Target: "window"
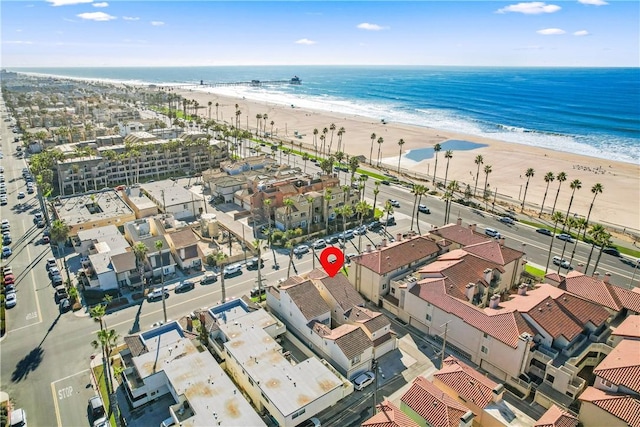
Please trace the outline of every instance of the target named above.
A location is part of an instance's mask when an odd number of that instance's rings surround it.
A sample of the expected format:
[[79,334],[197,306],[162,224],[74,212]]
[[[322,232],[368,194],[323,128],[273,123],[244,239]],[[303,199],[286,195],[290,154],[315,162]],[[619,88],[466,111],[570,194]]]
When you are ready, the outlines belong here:
[[488,354],[488,348],[484,346],[481,346],[481,352],[485,354]]
[[294,419],[305,413],[305,409],[303,408],[292,415],[292,419]]
[[551,383],[553,383],[555,379],[555,377],[553,375],[549,374],[548,373],[545,379],[547,381]]
[[395,288],[391,288],[391,293],[395,295]]
[[387,288],[387,284],[385,283],[383,283],[382,289],[385,290]]
[[352,365],[353,364],[355,364],[360,362],[361,360],[361,356],[359,355],[355,357],[351,360]]
[[431,321],[432,319],[430,315],[431,314],[426,314],[426,317],[425,317],[427,321]]
[[487,333],[483,333],[483,338],[486,338],[484,339],[488,338],[488,334]]

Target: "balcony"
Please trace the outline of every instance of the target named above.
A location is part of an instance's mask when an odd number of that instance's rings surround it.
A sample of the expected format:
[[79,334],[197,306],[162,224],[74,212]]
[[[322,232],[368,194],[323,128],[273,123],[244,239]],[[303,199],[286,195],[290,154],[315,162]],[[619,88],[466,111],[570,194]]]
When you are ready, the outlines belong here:
[[188,400],[184,394],[179,395],[178,403],[170,406],[170,412],[174,418],[178,421],[178,425],[182,425],[183,422],[189,418],[194,416],[194,412],[190,405]]
[[546,347],[542,345],[538,345],[534,352],[533,357],[539,360],[545,364],[556,358],[560,353],[556,350]]

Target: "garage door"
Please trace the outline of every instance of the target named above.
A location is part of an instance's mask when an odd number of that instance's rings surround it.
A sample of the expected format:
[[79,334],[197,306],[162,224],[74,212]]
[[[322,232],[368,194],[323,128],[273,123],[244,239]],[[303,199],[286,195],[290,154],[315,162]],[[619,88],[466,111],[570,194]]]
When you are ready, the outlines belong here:
[[427,334],[429,334],[429,327],[424,324],[415,318],[411,317],[409,323],[410,325],[423,332]]
[[497,367],[486,361],[486,360],[482,359],[481,362],[480,367],[488,372],[493,375],[501,379],[502,380],[506,380],[507,376],[507,374]]

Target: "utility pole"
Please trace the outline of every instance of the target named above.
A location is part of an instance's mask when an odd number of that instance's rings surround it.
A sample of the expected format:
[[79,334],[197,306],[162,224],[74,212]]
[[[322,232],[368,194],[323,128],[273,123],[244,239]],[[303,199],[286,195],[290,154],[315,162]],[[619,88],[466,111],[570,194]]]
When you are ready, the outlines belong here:
[[374,382],[373,403],[372,408],[373,412],[372,415],[375,415],[376,411],[377,398],[378,382],[378,375],[377,368],[378,364],[376,359],[374,358],[372,361],[372,370],[374,374]]
[[444,326],[445,328],[441,353],[441,364],[440,369],[442,369],[445,357],[445,353],[447,337],[448,329],[448,324],[452,321],[448,321],[443,325],[440,327]]

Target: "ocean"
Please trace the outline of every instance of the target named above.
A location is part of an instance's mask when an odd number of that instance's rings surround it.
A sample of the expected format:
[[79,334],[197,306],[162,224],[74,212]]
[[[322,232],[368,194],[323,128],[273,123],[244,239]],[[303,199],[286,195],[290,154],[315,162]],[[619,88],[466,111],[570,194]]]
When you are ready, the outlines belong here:
[[458,132],[516,143],[547,148],[636,164],[640,164],[640,68],[514,68],[490,67],[291,66],[245,66],[241,67],[176,67],[66,68],[10,69],[14,71],[105,81],[165,85],[190,85],[203,83],[261,80],[287,80],[296,75],[302,80],[302,85],[242,86],[209,88],[210,92],[307,108],[330,111]]

